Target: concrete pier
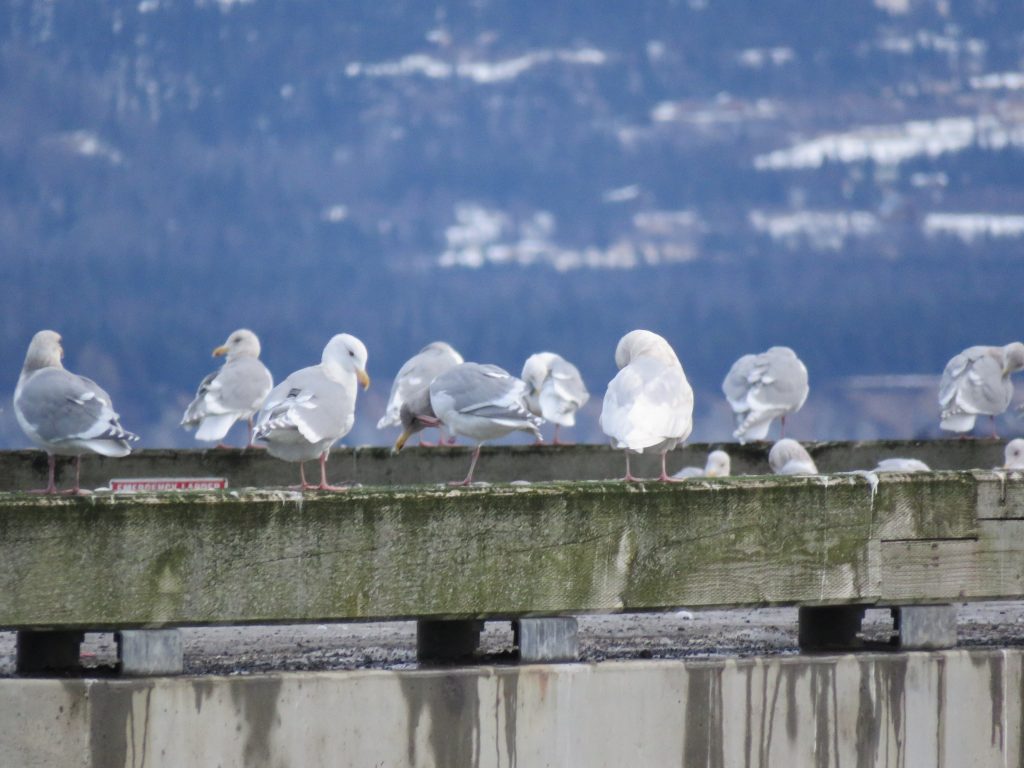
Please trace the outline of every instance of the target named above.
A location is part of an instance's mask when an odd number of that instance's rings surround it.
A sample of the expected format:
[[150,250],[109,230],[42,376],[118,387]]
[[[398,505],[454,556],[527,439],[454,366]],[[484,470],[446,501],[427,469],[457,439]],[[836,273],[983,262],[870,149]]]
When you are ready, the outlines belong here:
[[636,662],[467,668],[426,671],[317,673],[223,678],[158,678],[142,680],[2,680],[0,688],[0,766],[112,768],[220,766],[224,768],[363,768],[367,766],[504,768],[534,766],[613,768],[629,765],[769,768],[773,766],[848,766],[958,768],[969,766],[1019,766],[1022,752],[1022,651],[948,651],[689,662]]

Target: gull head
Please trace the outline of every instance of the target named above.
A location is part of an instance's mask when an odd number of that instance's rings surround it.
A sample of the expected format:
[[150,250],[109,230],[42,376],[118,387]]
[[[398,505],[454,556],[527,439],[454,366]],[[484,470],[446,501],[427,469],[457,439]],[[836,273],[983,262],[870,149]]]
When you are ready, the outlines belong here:
[[229,361],[239,357],[249,356],[259,358],[261,347],[258,337],[249,329],[239,329],[231,333],[225,343],[212,351],[212,356],[226,356]]
[[618,343],[615,354],[615,361],[618,368],[622,369],[633,360],[642,356],[650,356],[669,364],[680,365],[678,358],[670,345],[662,336],[646,330],[634,330],[622,337]]
[[1024,370],[1024,345],[1020,342],[1014,342],[1007,345],[1002,348],[1003,372],[1004,376],[1017,371]]
[[63,351],[60,334],[51,330],[41,330],[34,335],[30,343],[26,356],[24,366],[26,370],[33,370],[48,367],[62,367]]
[[368,353],[364,344],[357,338],[349,334],[343,333],[334,336],[325,347],[322,356],[322,363],[327,370],[340,369],[344,372],[354,374],[362,388],[367,389],[370,385],[370,379],[366,371]]

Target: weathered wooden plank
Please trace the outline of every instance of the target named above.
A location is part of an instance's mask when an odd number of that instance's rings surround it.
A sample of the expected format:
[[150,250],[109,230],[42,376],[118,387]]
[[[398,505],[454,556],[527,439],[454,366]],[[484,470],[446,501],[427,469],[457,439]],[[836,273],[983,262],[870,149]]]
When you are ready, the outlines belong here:
[[[112,477],[209,476],[227,477],[233,488],[286,486],[297,482],[296,466],[273,458],[262,451],[148,449],[123,458],[85,457],[82,466],[83,488],[104,487]],[[624,470],[622,452],[603,445],[543,446],[485,446],[479,467],[478,478],[491,482],[599,480],[620,477]],[[900,456],[916,456],[938,470],[961,470],[992,467],[1002,463],[1003,442],[984,439],[978,440],[828,442],[806,444],[823,473],[872,469],[879,459]],[[458,446],[450,448],[408,448],[396,457],[385,447],[338,448],[332,452],[328,467],[331,482],[353,481],[366,485],[404,485],[416,483],[438,483],[463,477],[469,460],[468,447]],[[769,472],[767,463],[768,443],[752,443],[742,446],[735,444],[690,444],[669,454],[670,471],[686,465],[703,465],[708,449],[724,447],[730,453],[734,474],[763,474]],[[46,455],[39,451],[0,451],[0,491],[16,491],[44,486],[47,469]],[[638,456],[633,459],[634,471],[646,477],[658,474],[658,456]],[[58,460],[58,482],[70,482],[71,459]]]
[[[218,623],[252,623],[405,618],[480,618],[664,609],[679,606],[872,603],[887,600],[938,600],[1020,596],[1023,539],[1017,521],[965,523],[990,512],[976,508],[980,487],[1000,481],[965,474],[882,476],[877,493],[859,476],[803,478],[746,477],[697,481],[679,485],[586,483],[451,489],[358,489],[345,494],[304,494],[267,491],[46,498],[0,494],[0,627],[52,627],[126,628]],[[936,536],[963,534],[968,528],[980,541],[939,541],[954,557],[928,559]],[[916,543],[883,541],[880,534],[894,531]],[[1009,479],[1015,493],[1024,479]]]
[[1024,471],[1011,471],[995,470],[993,471],[976,471],[972,473],[979,482],[978,487],[978,507],[979,517],[986,519],[1024,519],[1024,483],[1016,482],[1024,478]]
[[882,541],[882,603],[1015,598],[1024,595],[1024,520],[983,520],[979,522],[978,539],[955,540]]
[[905,478],[913,477],[913,483],[894,482],[898,477],[892,473],[877,476],[889,482],[879,482],[874,502],[877,525],[873,535],[881,540],[921,538],[936,539],[955,539],[977,536],[978,492],[983,483],[969,473],[943,472],[932,472],[898,476]]

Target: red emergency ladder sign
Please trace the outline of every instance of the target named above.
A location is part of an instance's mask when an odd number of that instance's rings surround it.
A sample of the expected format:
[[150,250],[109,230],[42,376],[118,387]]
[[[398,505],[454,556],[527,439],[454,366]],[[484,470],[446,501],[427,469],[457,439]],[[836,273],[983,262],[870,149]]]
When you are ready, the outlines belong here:
[[209,477],[205,478],[171,478],[146,478],[114,479],[110,480],[109,489],[113,492],[129,493],[138,492],[161,492],[174,491],[179,492],[217,490],[223,490],[229,486],[226,478]]

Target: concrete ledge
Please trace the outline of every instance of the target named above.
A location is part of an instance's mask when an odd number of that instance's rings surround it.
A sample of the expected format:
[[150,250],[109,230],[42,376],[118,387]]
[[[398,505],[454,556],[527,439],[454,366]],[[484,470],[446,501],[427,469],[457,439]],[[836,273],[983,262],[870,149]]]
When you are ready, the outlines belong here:
[[502,767],[547,765],[619,768],[625,765],[748,766],[934,766],[938,768],[1018,765],[1022,747],[1022,652],[1016,649],[730,660],[715,663],[641,662],[414,671],[284,674],[246,678],[160,678],[144,680],[0,680],[0,765],[88,768],[221,766],[225,768],[299,764],[305,768],[362,768],[369,765]]

